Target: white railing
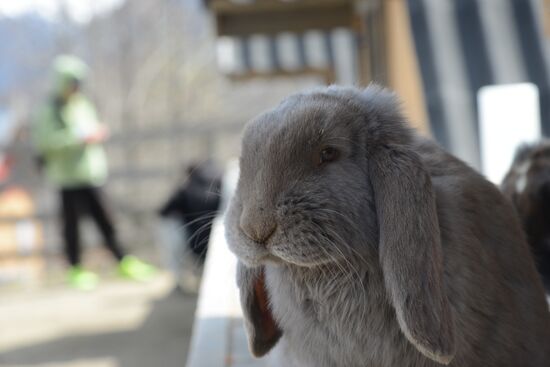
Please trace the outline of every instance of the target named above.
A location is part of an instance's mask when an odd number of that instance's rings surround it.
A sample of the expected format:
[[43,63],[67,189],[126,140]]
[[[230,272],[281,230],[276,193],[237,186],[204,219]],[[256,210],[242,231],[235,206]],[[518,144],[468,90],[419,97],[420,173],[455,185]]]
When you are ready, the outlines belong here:
[[[229,250],[224,235],[223,218],[219,217],[214,221],[199,294],[190,348],[186,367],[258,367],[265,366],[265,362],[253,358],[249,353],[243,324],[236,280],[236,258]],[[231,164],[224,179],[224,191],[222,195],[222,202],[227,202],[235,186],[238,174],[236,164]]]

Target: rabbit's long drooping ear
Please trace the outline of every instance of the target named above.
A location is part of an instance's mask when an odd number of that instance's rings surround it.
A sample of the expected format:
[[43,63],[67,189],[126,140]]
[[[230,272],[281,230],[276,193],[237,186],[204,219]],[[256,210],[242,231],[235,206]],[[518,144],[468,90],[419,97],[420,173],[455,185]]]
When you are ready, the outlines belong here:
[[442,249],[434,194],[431,180],[418,155],[404,145],[395,144],[378,147],[369,156],[369,176],[373,187],[380,234],[379,245],[379,254],[386,287],[395,311],[400,328],[408,340],[424,355],[438,363],[449,364],[455,353],[454,336],[454,324],[444,287]]
[[254,356],[261,357],[271,350],[281,336],[282,332],[276,323],[271,312],[269,304],[268,295],[265,286],[265,277],[263,267],[249,268],[239,262],[238,266],[237,281],[239,287],[241,300],[248,337],[250,350]]

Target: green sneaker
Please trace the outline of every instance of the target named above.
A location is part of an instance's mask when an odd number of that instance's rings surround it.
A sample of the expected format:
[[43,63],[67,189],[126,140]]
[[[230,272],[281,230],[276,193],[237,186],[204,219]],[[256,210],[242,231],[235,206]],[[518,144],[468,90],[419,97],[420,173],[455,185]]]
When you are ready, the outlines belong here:
[[125,278],[141,281],[146,281],[151,279],[155,275],[157,271],[155,267],[146,263],[131,255],[127,255],[119,262],[118,267],[118,271],[119,275]]
[[67,280],[70,285],[75,288],[81,290],[89,291],[95,289],[99,281],[99,277],[94,273],[83,269],[79,266],[72,266],[69,270],[67,276]]

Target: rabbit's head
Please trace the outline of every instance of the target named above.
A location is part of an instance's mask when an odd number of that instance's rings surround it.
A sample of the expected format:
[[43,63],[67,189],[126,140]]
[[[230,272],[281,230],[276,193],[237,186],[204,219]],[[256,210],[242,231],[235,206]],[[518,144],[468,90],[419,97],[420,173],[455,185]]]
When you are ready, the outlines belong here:
[[240,277],[241,294],[253,353],[263,355],[276,343],[281,333],[270,314],[261,267],[269,263],[306,268],[311,268],[360,259],[381,269],[387,293],[403,333],[418,350],[433,360],[448,364],[454,354],[453,324],[443,282],[442,253],[435,201],[430,178],[416,152],[411,148],[414,137],[401,115],[394,94],[375,86],[363,90],[333,87],[289,97],[274,109],[263,114],[249,123],[244,133],[237,190],[226,215],[227,236],[230,248],[247,267],[259,269],[254,277]]

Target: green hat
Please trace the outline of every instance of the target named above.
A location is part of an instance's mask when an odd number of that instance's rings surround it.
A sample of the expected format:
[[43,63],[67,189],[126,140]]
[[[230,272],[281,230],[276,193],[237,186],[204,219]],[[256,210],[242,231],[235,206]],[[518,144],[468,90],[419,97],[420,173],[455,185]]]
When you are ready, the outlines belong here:
[[61,94],[72,82],[77,81],[81,82],[85,80],[88,74],[89,70],[88,66],[81,60],[75,56],[67,55],[61,55],[56,57],[53,63],[54,93]]

